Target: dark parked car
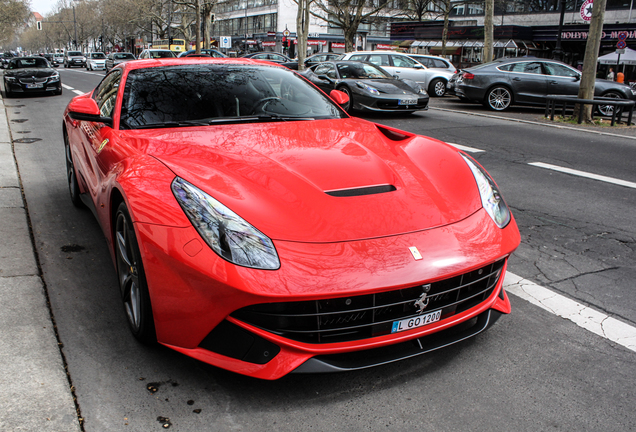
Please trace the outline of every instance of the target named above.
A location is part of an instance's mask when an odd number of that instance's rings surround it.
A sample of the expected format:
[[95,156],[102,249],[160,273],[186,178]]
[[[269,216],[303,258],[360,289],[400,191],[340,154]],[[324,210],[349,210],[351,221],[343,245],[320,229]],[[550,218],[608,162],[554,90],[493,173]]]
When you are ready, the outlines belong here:
[[349,96],[349,102],[342,107],[347,111],[358,110],[378,112],[396,111],[401,112],[411,112],[428,108],[429,97],[425,91],[414,81],[395,78],[381,68],[370,63],[350,61],[338,61],[334,62],[324,62],[317,65],[312,69],[301,74],[328,94],[334,89],[340,90]]
[[121,63],[124,63],[132,60],[136,60],[136,57],[132,53],[124,52],[117,52],[113,53],[110,53],[107,57],[105,65],[106,71],[107,72],[115,66]]
[[82,52],[78,51],[67,51],[65,53],[63,62],[65,68],[70,68],[75,66],[82,67],[86,67],[86,58]]
[[9,62],[15,55],[12,53],[8,51],[3,53],[0,56],[0,65],[2,68],[6,68]]
[[36,56],[30,57],[18,57],[11,59],[3,75],[5,91],[7,97],[11,97],[18,93],[51,92],[57,95],[62,94],[62,88],[59,73],[51,67],[49,63],[45,58]]
[[[228,57],[228,56],[216,50],[212,49],[201,49],[201,54],[206,54],[210,56],[211,57],[219,58],[223,58]],[[197,53],[196,52],[196,50],[189,50],[179,54],[178,57],[185,57],[189,55]]]
[[[339,59],[341,56],[341,54],[331,53],[319,53],[306,58],[304,62],[306,68],[310,68],[322,62],[329,61],[333,61]],[[292,70],[298,70],[298,61],[294,61],[287,63],[282,64]]]
[[[512,105],[545,105],[546,95],[577,95],[581,78],[581,72],[564,63],[558,61],[528,57],[499,59],[492,62],[463,70],[461,75],[455,83],[455,94],[462,99],[483,103],[487,107],[496,111],[502,111],[507,109]],[[595,96],[630,99],[636,100],[636,90],[625,84],[597,78],[595,85]],[[612,106],[599,106],[599,112],[604,115],[611,115],[613,111]]]
[[288,63],[293,61],[290,58],[282,54],[274,52],[256,52],[254,53],[250,53],[240,56],[243,58],[250,58],[262,60],[265,60],[276,63]]

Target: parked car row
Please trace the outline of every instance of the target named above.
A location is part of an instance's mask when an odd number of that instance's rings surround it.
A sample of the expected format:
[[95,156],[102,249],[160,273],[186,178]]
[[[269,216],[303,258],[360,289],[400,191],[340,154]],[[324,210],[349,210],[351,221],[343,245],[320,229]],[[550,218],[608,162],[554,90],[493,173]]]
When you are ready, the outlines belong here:
[[[462,100],[480,103],[494,111],[505,111],[513,105],[545,105],[547,95],[563,95],[578,96],[581,79],[581,72],[565,63],[554,60],[530,57],[504,58],[462,70],[453,76],[449,82],[449,89]],[[595,84],[594,97],[618,98],[636,100],[636,90],[625,84],[603,79],[596,79]],[[603,115],[611,116],[614,108],[609,105],[599,105],[598,112]]]

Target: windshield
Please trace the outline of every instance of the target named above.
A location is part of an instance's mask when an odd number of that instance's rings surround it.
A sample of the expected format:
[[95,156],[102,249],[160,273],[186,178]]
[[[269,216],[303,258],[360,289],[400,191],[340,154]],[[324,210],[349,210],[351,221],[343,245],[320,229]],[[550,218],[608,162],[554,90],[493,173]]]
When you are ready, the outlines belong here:
[[69,56],[83,56],[83,54],[81,52],[77,51],[71,51],[66,54]]
[[122,128],[132,128],[168,127],[226,123],[324,119],[339,118],[344,115],[333,102],[299,76],[289,70],[269,66],[239,65],[196,64],[132,70],[128,76],[122,103],[121,120]]
[[154,59],[159,58],[171,58],[176,57],[172,51],[149,51],[150,57]]
[[101,53],[92,53],[90,57],[92,58],[90,59],[106,59],[105,54]]
[[355,79],[392,79],[391,75],[380,69],[376,65],[361,63],[339,63],[337,66],[338,71],[342,79],[346,79],[350,78]]
[[116,59],[120,59],[129,60],[127,59],[133,60],[135,59],[134,55],[130,53],[121,53],[119,54],[114,54],[114,58]]
[[9,65],[9,69],[26,68],[48,68],[49,65],[46,59],[42,58],[21,58],[19,59],[13,59]]

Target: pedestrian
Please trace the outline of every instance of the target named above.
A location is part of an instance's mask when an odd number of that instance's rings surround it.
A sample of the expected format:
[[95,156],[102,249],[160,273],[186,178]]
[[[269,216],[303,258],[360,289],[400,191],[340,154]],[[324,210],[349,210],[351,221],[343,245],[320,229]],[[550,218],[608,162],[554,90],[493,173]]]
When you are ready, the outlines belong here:
[[613,68],[610,68],[606,78],[607,80],[614,81],[615,74],[614,73]]

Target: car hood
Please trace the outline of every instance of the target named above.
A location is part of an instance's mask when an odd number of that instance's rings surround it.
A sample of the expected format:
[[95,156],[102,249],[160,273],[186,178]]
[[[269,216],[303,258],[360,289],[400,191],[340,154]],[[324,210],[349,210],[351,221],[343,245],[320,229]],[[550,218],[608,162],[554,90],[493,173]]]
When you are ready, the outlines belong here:
[[360,82],[376,88],[382,93],[393,94],[407,94],[412,96],[414,93],[417,94],[413,87],[401,80],[381,79],[368,79],[360,80],[352,79],[346,81],[350,81],[353,86],[356,82]]
[[5,75],[20,78],[31,77],[42,78],[51,76],[55,71],[51,69],[47,68],[22,68],[18,69],[14,69],[10,70],[4,72]]
[[[225,125],[172,129],[128,131],[141,152],[146,153],[161,161],[177,175],[203,190],[228,207],[272,239],[303,242],[337,242],[389,236],[439,227],[464,219],[482,206],[472,173],[455,148],[432,139],[414,135],[400,136],[381,126],[360,119],[345,119],[256,124]],[[393,190],[370,194],[368,188],[377,186]]]

